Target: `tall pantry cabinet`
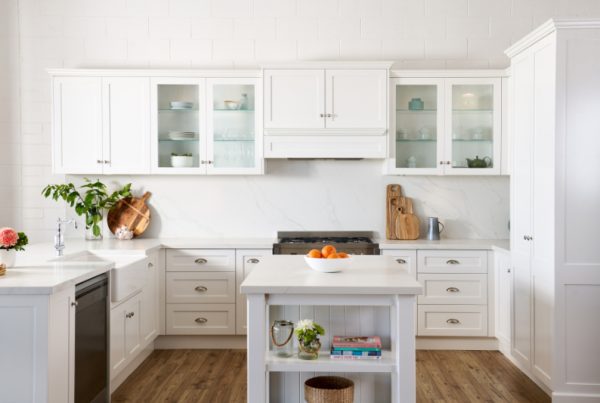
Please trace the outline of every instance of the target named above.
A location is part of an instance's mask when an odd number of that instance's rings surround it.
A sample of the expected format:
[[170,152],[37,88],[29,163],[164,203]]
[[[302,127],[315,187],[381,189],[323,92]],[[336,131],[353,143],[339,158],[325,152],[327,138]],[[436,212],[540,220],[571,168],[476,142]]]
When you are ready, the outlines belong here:
[[511,251],[514,270],[512,345],[512,354],[523,367],[553,391],[553,402],[591,402],[600,400],[600,343],[600,250],[596,234],[600,224],[600,112],[600,20],[550,20],[506,51],[511,60],[513,164],[511,182]]

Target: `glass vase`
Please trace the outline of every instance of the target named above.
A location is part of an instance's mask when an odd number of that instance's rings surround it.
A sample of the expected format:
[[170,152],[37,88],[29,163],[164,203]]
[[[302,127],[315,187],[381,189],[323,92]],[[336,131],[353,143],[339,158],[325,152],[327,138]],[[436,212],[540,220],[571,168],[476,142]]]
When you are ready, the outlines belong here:
[[305,343],[303,339],[299,339],[298,350],[299,348],[298,354],[298,358],[308,360],[314,360],[318,359],[321,346],[319,339],[315,339],[308,343]]
[[294,330],[294,326],[293,322],[282,320],[275,320],[271,327],[271,336],[272,348],[276,355],[282,357],[291,357],[293,354],[293,343],[292,338]]
[[99,228],[99,232],[98,234],[94,234],[93,228],[93,224],[88,224],[92,221],[91,220],[88,216],[86,216],[86,220],[85,239],[89,241],[96,240],[102,240],[103,238],[103,215],[101,215],[101,217],[98,223],[97,224]]

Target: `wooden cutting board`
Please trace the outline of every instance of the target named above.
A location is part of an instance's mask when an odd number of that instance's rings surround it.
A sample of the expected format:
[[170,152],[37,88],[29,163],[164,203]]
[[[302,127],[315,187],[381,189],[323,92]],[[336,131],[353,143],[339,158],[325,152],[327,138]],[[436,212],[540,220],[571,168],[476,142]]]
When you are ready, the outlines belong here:
[[415,240],[419,238],[420,232],[419,234],[420,223],[418,217],[412,213],[412,201],[408,200],[410,203],[411,209],[409,214],[404,208],[400,208],[396,217],[395,226],[395,232],[397,239],[402,240]]
[[134,233],[134,237],[141,235],[148,227],[150,220],[150,210],[146,203],[147,199],[151,196],[151,192],[147,192],[140,198],[131,197],[120,200],[109,212],[107,218],[108,227],[113,234],[115,233],[117,229],[124,225],[128,227]]
[[387,186],[386,199],[386,235],[387,239],[393,240],[398,239],[395,232],[396,228],[396,219],[399,213],[401,193],[401,186],[396,184],[390,184]]

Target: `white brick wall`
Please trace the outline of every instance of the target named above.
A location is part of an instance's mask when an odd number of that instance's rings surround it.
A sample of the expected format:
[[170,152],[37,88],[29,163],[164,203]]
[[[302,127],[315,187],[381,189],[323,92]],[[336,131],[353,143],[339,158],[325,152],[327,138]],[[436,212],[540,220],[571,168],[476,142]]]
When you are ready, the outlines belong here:
[[0,5],[0,168],[0,225],[24,226],[34,239],[49,239],[51,224],[62,210],[58,204],[42,200],[38,195],[41,185],[62,179],[51,175],[49,163],[50,111],[49,80],[45,72],[47,67],[156,67],[247,66],[266,61],[285,61],[299,59],[392,59],[402,68],[501,68],[509,64],[502,50],[550,16],[600,16],[600,1],[592,0],[218,0],[1,0]]

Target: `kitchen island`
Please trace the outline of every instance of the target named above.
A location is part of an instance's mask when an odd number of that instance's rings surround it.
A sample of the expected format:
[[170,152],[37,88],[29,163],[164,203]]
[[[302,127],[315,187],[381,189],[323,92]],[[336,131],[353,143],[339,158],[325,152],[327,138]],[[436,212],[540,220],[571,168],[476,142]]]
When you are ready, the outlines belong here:
[[[391,402],[416,402],[415,349],[415,312],[416,296],[422,293],[422,287],[411,275],[399,268],[391,256],[355,256],[349,268],[339,273],[322,273],[311,270],[301,256],[280,255],[267,257],[261,260],[241,285],[241,292],[248,296],[248,403],[269,402],[270,374],[282,372],[373,373],[390,373]],[[318,360],[310,361],[301,360],[296,357],[282,358],[272,355],[269,350],[268,330],[272,319],[270,314],[275,306],[303,306],[308,305],[332,307],[388,307],[390,317],[378,320],[389,321],[389,335],[381,335],[382,339],[388,337],[389,343],[380,360],[366,361],[342,360],[331,360],[326,350],[327,341]],[[349,333],[336,335],[358,336],[350,333],[354,327],[348,324],[336,327]],[[322,323],[328,335],[332,333],[326,324]]]

